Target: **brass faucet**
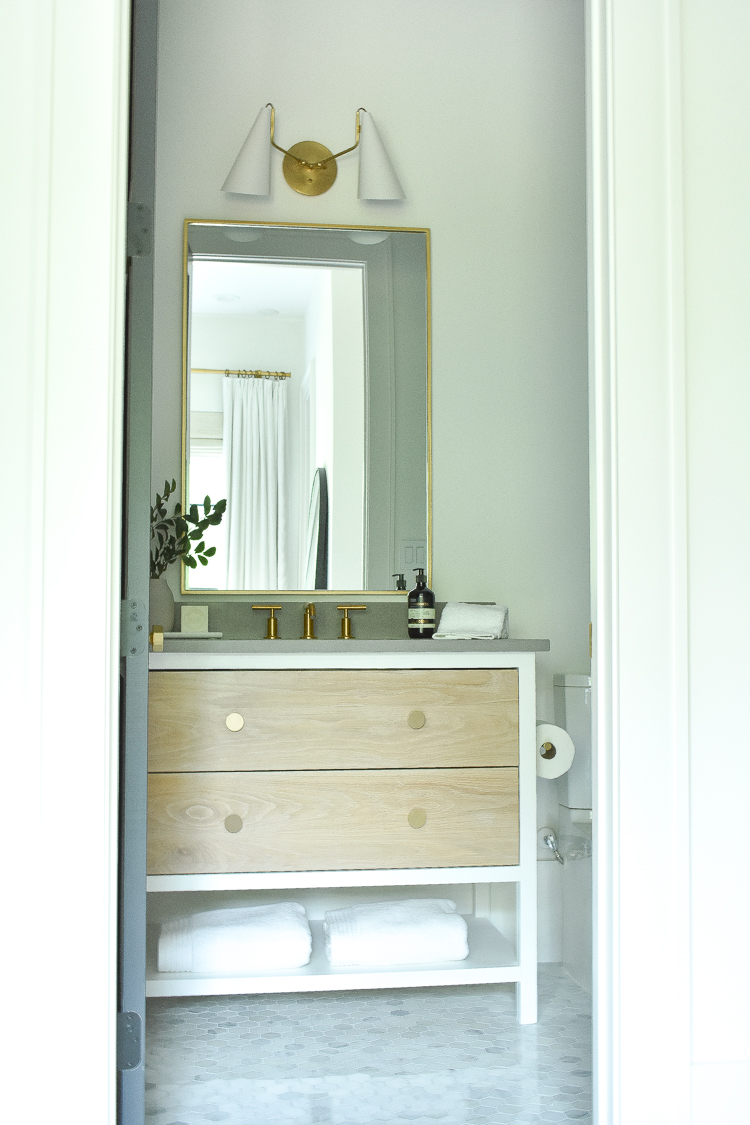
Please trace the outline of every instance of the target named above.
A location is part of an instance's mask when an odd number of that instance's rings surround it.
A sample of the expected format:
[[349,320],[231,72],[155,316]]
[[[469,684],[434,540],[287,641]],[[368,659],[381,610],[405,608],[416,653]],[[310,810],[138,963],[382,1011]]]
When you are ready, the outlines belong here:
[[308,640],[317,639],[315,635],[314,628],[315,607],[314,603],[309,603],[305,606],[304,615],[304,622],[302,638]]
[[279,639],[278,634],[278,622],[275,616],[275,611],[282,609],[282,605],[256,604],[252,604],[252,610],[269,610],[269,616],[267,626],[266,639]]
[[354,610],[365,610],[367,605],[340,605],[336,607],[343,611],[344,615],[341,622],[341,632],[340,639],[353,639],[351,628],[351,621],[349,617],[349,611]]

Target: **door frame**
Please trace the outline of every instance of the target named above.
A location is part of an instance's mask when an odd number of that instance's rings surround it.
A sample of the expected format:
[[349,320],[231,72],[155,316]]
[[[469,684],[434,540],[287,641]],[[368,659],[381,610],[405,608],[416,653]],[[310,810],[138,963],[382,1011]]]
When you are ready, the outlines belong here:
[[[21,401],[15,380],[0,389],[20,440],[6,443],[8,481],[34,456],[25,499],[29,513],[17,527],[6,629],[29,640],[9,654],[5,683],[13,685],[5,732],[30,750],[14,765],[15,782],[35,794],[39,830],[20,875],[19,894],[35,878],[43,885],[51,854],[80,894],[87,942],[60,941],[66,970],[57,981],[38,973],[39,1003],[66,1011],[65,1038],[87,1048],[85,1099],[78,1068],[69,1065],[55,1020],[47,1032],[36,1020],[25,1035],[31,982],[23,973],[10,983],[5,1008],[17,1032],[8,1052],[15,1079],[38,1092],[37,1059],[44,1052],[50,1115],[60,1103],[76,1104],[81,1122],[115,1122],[116,894],[118,644],[120,605],[119,529],[121,465],[125,169],[130,5],[124,0],[31,0],[1,16],[14,49],[1,76],[7,88],[0,104],[12,110],[4,214],[13,216],[13,260],[18,264],[11,330],[0,343],[9,362],[28,372],[28,396]],[[686,588],[680,27],[680,0],[587,0],[589,141],[592,504],[595,718],[598,749],[595,987],[598,1121],[681,1124],[689,1119],[689,995]],[[95,547],[89,540],[89,574],[51,547],[65,536],[54,451],[63,453],[69,482],[96,483]],[[87,830],[54,817],[55,801],[74,778],[76,799],[93,809]],[[59,394],[68,376],[92,422],[81,441],[70,440],[69,405]],[[55,753],[60,714],[87,716],[68,763]],[[17,854],[17,839],[28,839],[25,805],[4,821],[8,854]],[[66,990],[71,979],[87,981],[71,1008]],[[7,956],[7,965],[29,960],[25,934],[22,948]],[[73,622],[63,606],[87,606]],[[649,914],[648,941],[640,919]],[[646,839],[650,862],[641,862]]]
[[591,524],[596,836],[594,887],[594,1061],[596,1118],[600,1124],[683,1125],[690,1120],[690,969],[687,510],[681,35],[679,0],[587,0],[587,34]]
[[11,1104],[37,1120],[59,1118],[61,1106],[74,1106],[77,1121],[90,1125],[116,1121],[118,727],[123,364],[130,4],[125,0],[28,0],[0,5],[0,42],[4,43],[0,96],[5,173],[0,179],[0,199],[4,223],[0,348],[1,477],[6,491],[6,544],[3,553],[1,667],[4,813],[0,820],[5,898],[14,919],[0,934],[4,966],[5,1067],[12,1080]]

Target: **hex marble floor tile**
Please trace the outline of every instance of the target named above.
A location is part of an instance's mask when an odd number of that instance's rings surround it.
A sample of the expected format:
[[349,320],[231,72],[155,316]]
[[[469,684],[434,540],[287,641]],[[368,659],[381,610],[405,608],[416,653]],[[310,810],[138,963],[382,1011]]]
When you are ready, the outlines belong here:
[[377,1125],[384,1123],[419,1125],[504,1125],[510,1123],[591,1121],[591,1043],[590,998],[560,965],[540,965],[539,1023],[522,1027],[516,1023],[514,987],[510,985],[467,986],[339,993],[152,999],[147,1006],[146,1120],[155,1125],[202,1125],[206,1122],[246,1125]]

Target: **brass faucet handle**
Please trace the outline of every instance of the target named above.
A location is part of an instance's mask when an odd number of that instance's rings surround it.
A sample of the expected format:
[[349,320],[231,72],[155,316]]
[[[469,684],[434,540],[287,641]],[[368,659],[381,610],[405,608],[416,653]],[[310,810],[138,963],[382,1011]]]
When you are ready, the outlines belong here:
[[252,604],[252,610],[265,610],[270,611],[267,626],[266,639],[279,639],[278,634],[278,623],[275,617],[275,611],[281,609],[282,605]]
[[341,624],[341,632],[340,639],[354,639],[351,630],[351,622],[349,616],[349,611],[356,610],[366,610],[367,606],[363,604],[355,605],[338,605],[337,609],[342,610],[344,615]]
[[152,645],[152,650],[155,652],[164,652],[164,633],[163,626],[159,625],[155,625],[149,636],[149,640]]
[[304,615],[303,635],[301,639],[317,639],[314,631],[315,603],[309,603],[305,606]]

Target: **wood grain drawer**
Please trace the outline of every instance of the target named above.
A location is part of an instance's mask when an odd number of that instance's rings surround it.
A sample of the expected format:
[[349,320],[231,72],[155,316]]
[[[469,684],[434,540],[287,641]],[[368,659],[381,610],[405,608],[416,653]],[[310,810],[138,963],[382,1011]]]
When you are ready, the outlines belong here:
[[[247,871],[284,871],[504,865],[518,863],[518,771],[513,768],[461,769],[170,774],[152,774],[149,779],[148,874],[178,874]],[[415,828],[409,824],[409,813],[421,809],[427,815],[423,827]]]
[[[518,765],[518,674],[516,669],[391,669],[387,670],[210,671],[152,672],[149,679],[149,770],[156,771],[345,769],[512,766]],[[243,729],[232,733],[225,721],[231,712],[243,716]],[[415,712],[424,715],[424,726],[415,730],[407,721]]]

